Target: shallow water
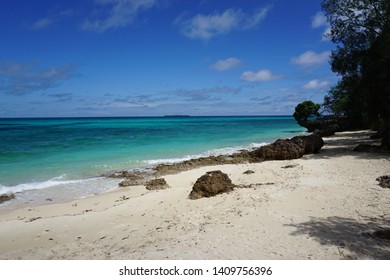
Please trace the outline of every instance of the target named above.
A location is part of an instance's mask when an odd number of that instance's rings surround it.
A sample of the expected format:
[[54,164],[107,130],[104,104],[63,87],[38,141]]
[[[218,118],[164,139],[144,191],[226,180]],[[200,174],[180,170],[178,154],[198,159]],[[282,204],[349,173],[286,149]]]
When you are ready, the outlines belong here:
[[260,116],[258,117],[172,117],[128,118],[63,118],[41,119],[0,119],[0,194],[10,192],[26,192],[27,190],[44,189],[52,187],[61,188],[71,193],[75,191],[83,195],[104,191],[113,187],[111,183],[89,184],[89,180],[98,180],[98,176],[113,170],[143,168],[163,162],[173,162],[203,156],[232,153],[240,149],[255,147],[282,138],[286,138],[305,132],[292,117],[280,116]]

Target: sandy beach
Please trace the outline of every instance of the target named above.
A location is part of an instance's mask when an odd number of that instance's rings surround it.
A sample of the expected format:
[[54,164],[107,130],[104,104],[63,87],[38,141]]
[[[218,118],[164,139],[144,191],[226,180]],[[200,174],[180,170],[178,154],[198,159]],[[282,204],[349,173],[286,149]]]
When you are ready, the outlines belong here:
[[[171,175],[164,176],[170,188],[156,191],[147,191],[144,186],[132,186],[67,203],[38,206],[14,210],[0,209],[0,259],[288,259],[390,259],[390,240],[382,238],[379,233],[390,229],[390,190],[379,186],[376,178],[383,175],[390,175],[390,155],[385,153],[354,152],[353,148],[359,143],[370,142],[369,137],[372,133],[368,131],[340,132],[334,136],[324,139],[325,145],[318,154],[306,155],[300,159],[280,161],[267,161],[259,163],[226,165],[203,167]],[[220,170],[228,175],[234,184],[245,186],[215,197],[190,200],[188,196],[197,178],[211,170]],[[250,169],[253,174],[243,174]]]

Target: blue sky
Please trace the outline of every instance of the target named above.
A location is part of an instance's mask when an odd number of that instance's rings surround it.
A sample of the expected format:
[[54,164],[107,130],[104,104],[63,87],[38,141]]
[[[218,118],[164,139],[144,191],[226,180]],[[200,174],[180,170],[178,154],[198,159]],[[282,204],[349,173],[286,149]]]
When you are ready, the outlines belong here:
[[320,0],[223,0],[82,0],[76,1],[34,0],[6,0],[0,2],[0,30],[1,34],[0,53],[0,117],[57,117],[98,116],[156,116],[170,114],[209,115],[291,115],[298,103],[308,99],[321,103],[327,90],[338,80],[329,67],[329,55],[334,46],[323,36],[329,28],[322,13]]

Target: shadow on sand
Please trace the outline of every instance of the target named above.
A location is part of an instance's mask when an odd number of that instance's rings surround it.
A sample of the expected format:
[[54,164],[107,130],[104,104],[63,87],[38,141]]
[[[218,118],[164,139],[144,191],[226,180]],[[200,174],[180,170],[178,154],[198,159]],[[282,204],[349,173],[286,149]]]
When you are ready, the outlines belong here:
[[295,227],[296,229],[291,235],[308,235],[318,242],[323,245],[330,245],[337,246],[338,251],[341,259],[373,259],[390,260],[390,219],[381,218],[363,217],[358,220],[341,217],[329,217],[327,218],[313,218],[308,222],[297,224],[286,224],[285,226]]

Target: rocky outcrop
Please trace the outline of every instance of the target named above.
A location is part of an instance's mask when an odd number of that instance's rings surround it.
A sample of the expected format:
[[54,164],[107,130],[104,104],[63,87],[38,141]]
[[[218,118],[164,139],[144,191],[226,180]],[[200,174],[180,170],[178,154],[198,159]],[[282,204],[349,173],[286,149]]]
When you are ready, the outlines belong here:
[[375,180],[378,181],[380,186],[384,188],[390,188],[390,175],[386,175],[379,177]]
[[147,191],[148,190],[159,190],[169,188],[169,186],[164,178],[157,178],[159,179],[154,179],[149,181],[145,183]]
[[304,127],[309,131],[307,132],[313,132],[321,137],[327,137],[332,135],[336,132],[343,131],[349,129],[350,129],[348,118],[343,116],[331,116],[327,117],[322,118],[324,119],[311,120],[303,122],[301,122],[298,124]]
[[15,198],[15,195],[13,194],[4,194],[0,195],[0,203],[2,203],[10,200]]
[[146,181],[156,177],[164,176],[169,174],[173,174],[184,171],[200,167],[227,164],[231,164],[254,163],[269,160],[287,160],[300,158],[305,154],[318,153],[324,144],[322,139],[317,133],[305,136],[298,136],[291,139],[278,140],[271,144],[263,146],[253,150],[242,150],[230,155],[224,155],[204,157],[192,159],[172,164],[160,164],[156,166],[148,172],[133,171],[135,172],[124,171],[116,172],[106,175],[111,178],[126,178],[118,185],[122,187],[138,185],[144,185]]
[[252,161],[258,162],[268,160],[285,160],[296,159],[302,157],[304,153],[304,149],[302,145],[287,139],[288,140],[278,140],[271,144],[263,146],[251,152],[250,153]]
[[228,175],[224,173],[219,170],[213,171],[208,172],[204,175],[197,179],[195,183],[189,196],[190,199],[197,199],[205,197],[209,197],[214,196],[218,194],[229,192],[233,190],[235,186],[232,182]]

